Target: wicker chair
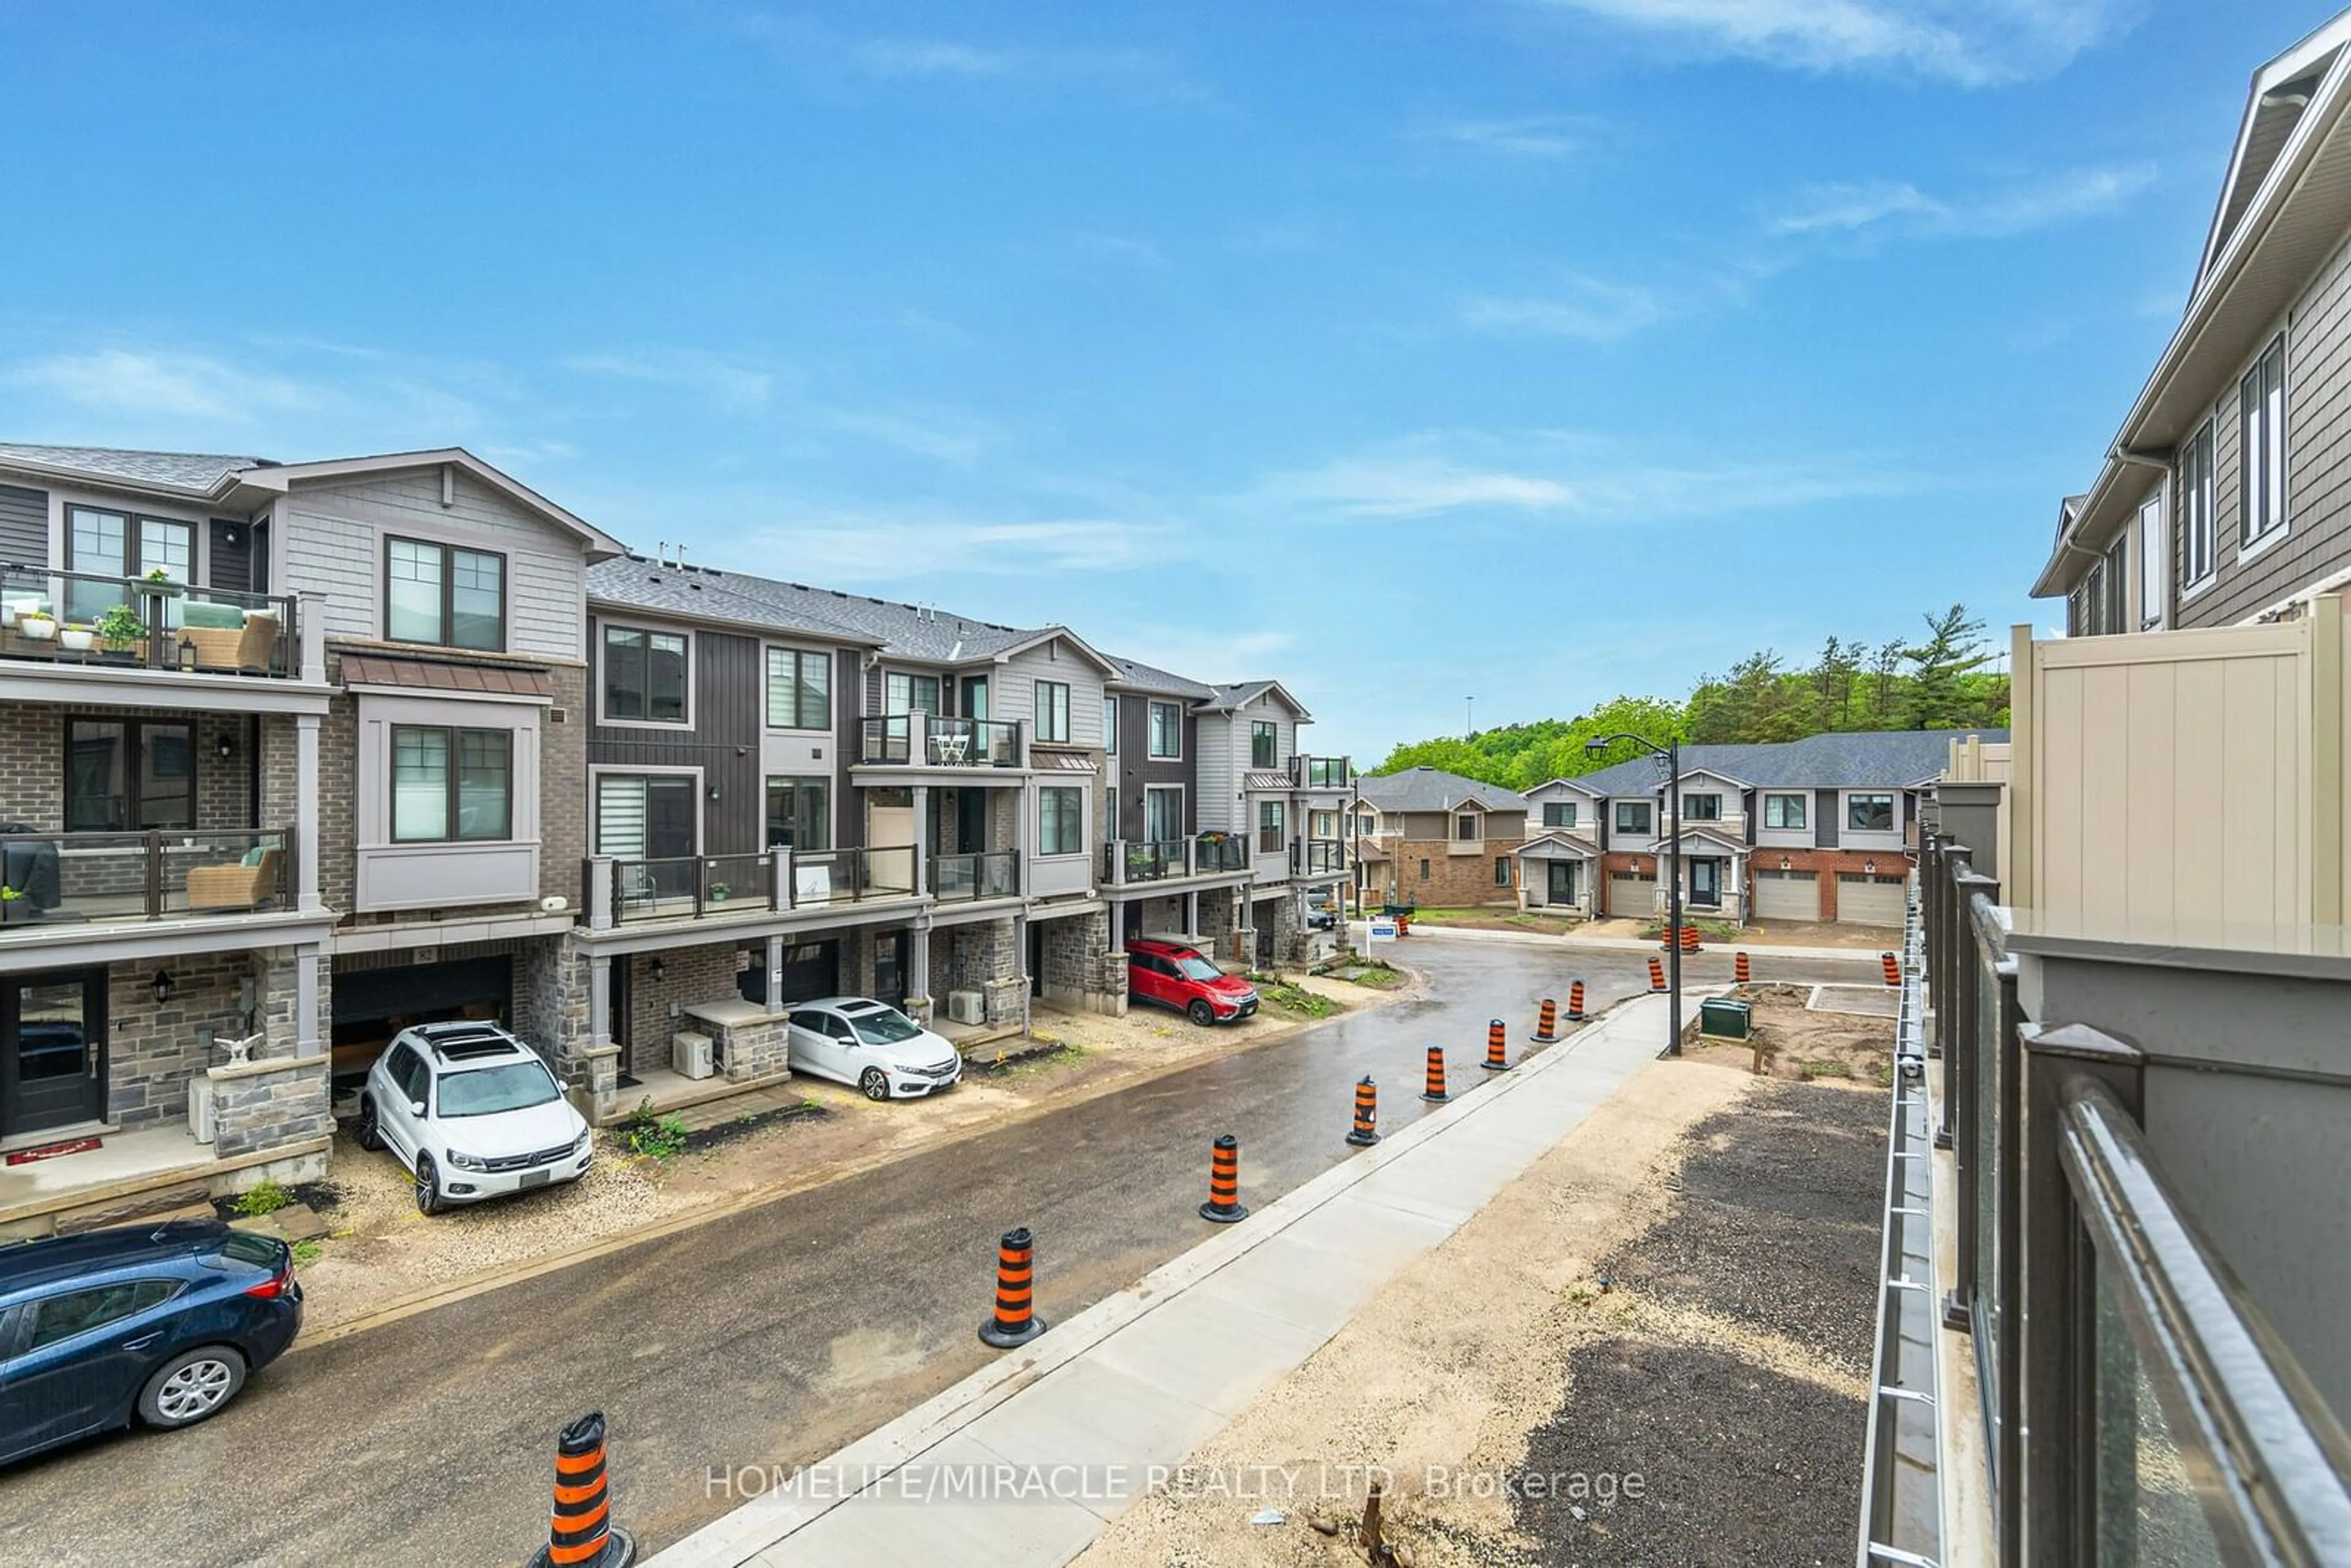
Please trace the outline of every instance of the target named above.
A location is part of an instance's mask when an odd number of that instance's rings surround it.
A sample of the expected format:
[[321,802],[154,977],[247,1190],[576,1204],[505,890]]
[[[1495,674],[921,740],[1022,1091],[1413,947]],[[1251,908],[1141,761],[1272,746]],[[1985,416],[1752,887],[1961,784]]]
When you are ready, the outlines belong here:
[[254,908],[277,896],[281,851],[275,847],[264,849],[254,863],[237,862],[192,867],[187,873],[187,903],[191,910],[208,909]]
[[203,670],[239,672],[270,670],[280,629],[277,613],[267,610],[239,611],[228,606],[189,605],[178,635],[193,645],[195,665]]

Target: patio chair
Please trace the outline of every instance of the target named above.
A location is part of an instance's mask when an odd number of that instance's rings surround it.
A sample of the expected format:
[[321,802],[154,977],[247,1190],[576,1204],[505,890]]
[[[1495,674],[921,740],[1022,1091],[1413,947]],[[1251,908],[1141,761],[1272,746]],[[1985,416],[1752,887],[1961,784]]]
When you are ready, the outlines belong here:
[[256,847],[236,862],[192,867],[187,873],[187,900],[190,910],[209,909],[255,908],[277,896],[282,852],[274,847]]
[[277,615],[269,610],[245,611],[232,605],[192,601],[183,606],[179,635],[194,645],[194,662],[199,669],[242,673],[249,671],[265,672],[271,668],[280,629]]

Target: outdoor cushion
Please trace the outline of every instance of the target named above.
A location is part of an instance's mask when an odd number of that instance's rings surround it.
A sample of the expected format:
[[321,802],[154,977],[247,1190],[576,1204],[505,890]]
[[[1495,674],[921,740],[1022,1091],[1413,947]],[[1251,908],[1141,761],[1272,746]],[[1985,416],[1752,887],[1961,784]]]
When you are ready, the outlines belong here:
[[0,604],[19,615],[29,612],[53,614],[51,601],[44,598],[35,597],[12,597],[0,601]]
[[266,852],[266,847],[256,845],[245,854],[240,862],[243,866],[253,867],[260,865]]
[[245,621],[245,612],[234,605],[198,601],[185,603],[181,622],[183,627],[235,630],[243,627]]

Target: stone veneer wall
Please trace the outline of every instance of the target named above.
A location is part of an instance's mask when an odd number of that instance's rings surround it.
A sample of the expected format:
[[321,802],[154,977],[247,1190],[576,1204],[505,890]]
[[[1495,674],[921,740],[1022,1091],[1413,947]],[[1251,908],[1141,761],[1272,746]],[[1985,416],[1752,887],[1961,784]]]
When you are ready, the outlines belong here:
[[333,1129],[329,1091],[329,1060],[324,1056],[302,1060],[269,1059],[238,1066],[211,1069],[214,1098],[214,1153],[224,1159],[268,1150],[329,1135]]
[[1127,1009],[1127,962],[1123,949],[1112,943],[1112,919],[1109,910],[1041,922],[1041,992],[1046,1000],[1058,1006],[1121,1016]]
[[[254,954],[233,953],[190,957],[118,963],[108,968],[109,1118],[127,1130],[186,1123],[189,1079],[207,1069],[215,1058],[214,1042],[245,1034],[245,1015],[239,1010],[241,980],[261,980]],[[159,971],[171,975],[172,998],[161,1005],[154,999],[153,980]],[[284,998],[289,1018],[292,998]]]

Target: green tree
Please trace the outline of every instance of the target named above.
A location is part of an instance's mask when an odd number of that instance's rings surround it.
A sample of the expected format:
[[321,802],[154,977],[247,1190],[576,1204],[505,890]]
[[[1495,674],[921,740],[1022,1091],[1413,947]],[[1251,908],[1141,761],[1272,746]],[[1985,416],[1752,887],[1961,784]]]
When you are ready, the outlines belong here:
[[1979,724],[1986,693],[1970,682],[1992,657],[1983,643],[1983,622],[1970,617],[1962,604],[1955,603],[1940,614],[1922,615],[1930,633],[1924,643],[1900,649],[1900,659],[1909,666],[1903,723],[1910,729],[1963,727]]

